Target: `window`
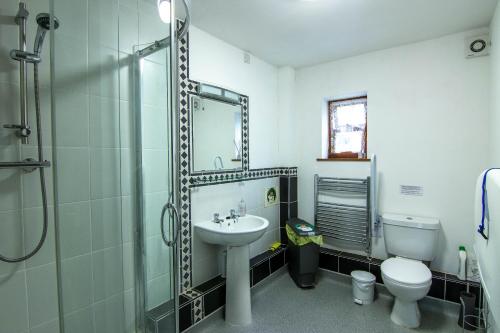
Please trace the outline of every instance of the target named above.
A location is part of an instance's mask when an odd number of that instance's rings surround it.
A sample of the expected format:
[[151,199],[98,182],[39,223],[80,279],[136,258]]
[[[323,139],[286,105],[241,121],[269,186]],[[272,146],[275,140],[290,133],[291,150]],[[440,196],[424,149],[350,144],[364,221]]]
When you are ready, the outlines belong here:
[[328,131],[329,136],[328,139],[329,144],[328,153],[328,158],[366,158],[367,148],[367,96],[361,96],[347,99],[333,100],[328,103],[328,122],[329,126]]

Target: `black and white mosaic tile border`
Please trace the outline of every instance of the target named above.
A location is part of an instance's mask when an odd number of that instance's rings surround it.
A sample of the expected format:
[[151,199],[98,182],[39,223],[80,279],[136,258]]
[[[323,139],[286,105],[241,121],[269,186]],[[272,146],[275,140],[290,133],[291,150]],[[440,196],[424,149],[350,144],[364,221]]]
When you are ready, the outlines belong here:
[[195,176],[190,178],[191,187],[200,187],[209,185],[229,183],[249,180],[253,180],[265,178],[278,177],[292,175],[297,176],[297,168],[295,167],[290,168],[284,167],[278,167],[276,168],[252,169],[247,171],[239,172],[208,173]]
[[180,268],[181,292],[189,291],[192,286],[192,261],[191,250],[192,246],[191,223],[191,188],[275,177],[286,176],[297,176],[297,167],[285,167],[250,169],[249,140],[249,97],[242,95],[240,101],[242,108],[242,170],[226,171],[222,172],[216,171],[193,173],[191,169],[190,157],[191,153],[191,146],[190,95],[197,92],[198,82],[189,79],[189,33],[178,43],[179,89],[179,99],[180,113],[179,117],[180,141],[180,193],[181,197],[180,214],[181,221],[180,254]]

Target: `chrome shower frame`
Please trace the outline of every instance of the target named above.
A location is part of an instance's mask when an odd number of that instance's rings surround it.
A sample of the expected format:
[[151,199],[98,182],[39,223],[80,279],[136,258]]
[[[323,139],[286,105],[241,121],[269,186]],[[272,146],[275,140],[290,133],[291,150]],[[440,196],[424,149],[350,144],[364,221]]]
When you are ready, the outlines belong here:
[[[172,167],[172,190],[171,195],[162,212],[160,222],[163,231],[163,217],[168,210],[177,224],[171,230],[175,229],[175,237],[171,240],[167,240],[165,235],[162,231],[162,236],[165,244],[171,248],[173,261],[173,271],[172,275],[174,310],[175,314],[176,332],[180,331],[179,320],[180,270],[180,248],[179,244],[180,218],[177,209],[181,205],[180,194],[180,158],[179,154],[180,146],[179,112],[178,97],[179,93],[178,60],[177,54],[178,42],[187,34],[190,24],[190,0],[183,0],[186,14],[184,22],[180,23],[176,18],[175,2],[171,0],[171,20],[169,37],[154,42],[146,47],[134,52],[134,82],[136,82],[135,93],[136,98],[134,102],[136,110],[140,110],[141,104],[140,98],[141,88],[138,80],[141,75],[140,60],[156,52],[170,47],[170,74],[167,82],[171,92],[169,116],[171,120],[171,134],[170,141],[172,149],[171,155]],[[136,288],[136,329],[141,333],[145,328],[146,291],[143,270],[145,262],[145,246],[143,238],[144,232],[143,224],[139,222],[136,227],[136,243],[135,255],[136,267],[141,268],[135,270]],[[142,200],[138,200],[137,213],[137,221],[142,221],[143,211]],[[137,172],[137,188],[141,190],[143,186],[139,168]],[[140,113],[137,112],[134,119],[136,129],[140,127],[141,121]],[[141,149],[141,137],[136,136],[136,148]],[[142,157],[137,153],[136,164],[142,166]],[[179,29],[178,24],[182,24]]]

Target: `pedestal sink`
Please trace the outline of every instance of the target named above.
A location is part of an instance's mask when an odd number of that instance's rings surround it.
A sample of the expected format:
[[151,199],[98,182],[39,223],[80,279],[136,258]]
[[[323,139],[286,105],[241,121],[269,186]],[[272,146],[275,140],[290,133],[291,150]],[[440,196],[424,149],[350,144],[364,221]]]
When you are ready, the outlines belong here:
[[269,221],[261,217],[249,215],[235,219],[227,219],[222,222],[218,223],[211,221],[205,221],[195,225],[195,229],[202,240],[208,243],[225,246],[227,247],[226,290],[226,322],[232,325],[248,325],[252,322],[251,311],[250,284],[249,275],[249,244],[259,239],[265,232],[269,225]]

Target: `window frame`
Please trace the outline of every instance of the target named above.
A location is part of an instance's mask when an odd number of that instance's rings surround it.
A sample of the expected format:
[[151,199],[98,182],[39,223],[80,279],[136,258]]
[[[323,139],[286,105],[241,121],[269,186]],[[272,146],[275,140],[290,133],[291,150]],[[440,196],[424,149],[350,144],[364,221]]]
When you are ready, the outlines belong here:
[[[368,147],[368,140],[367,136],[368,130],[367,109],[368,99],[367,95],[362,95],[360,96],[330,100],[327,105],[328,111],[328,159],[366,159]],[[362,151],[364,156],[360,157],[357,154],[350,152],[334,153],[334,144],[332,141],[332,136],[333,130],[332,126],[333,116],[334,107],[339,104],[349,104],[346,102],[354,102],[357,100],[363,101],[365,105],[365,128],[363,137],[364,151]],[[352,104],[358,104],[357,102]]]

